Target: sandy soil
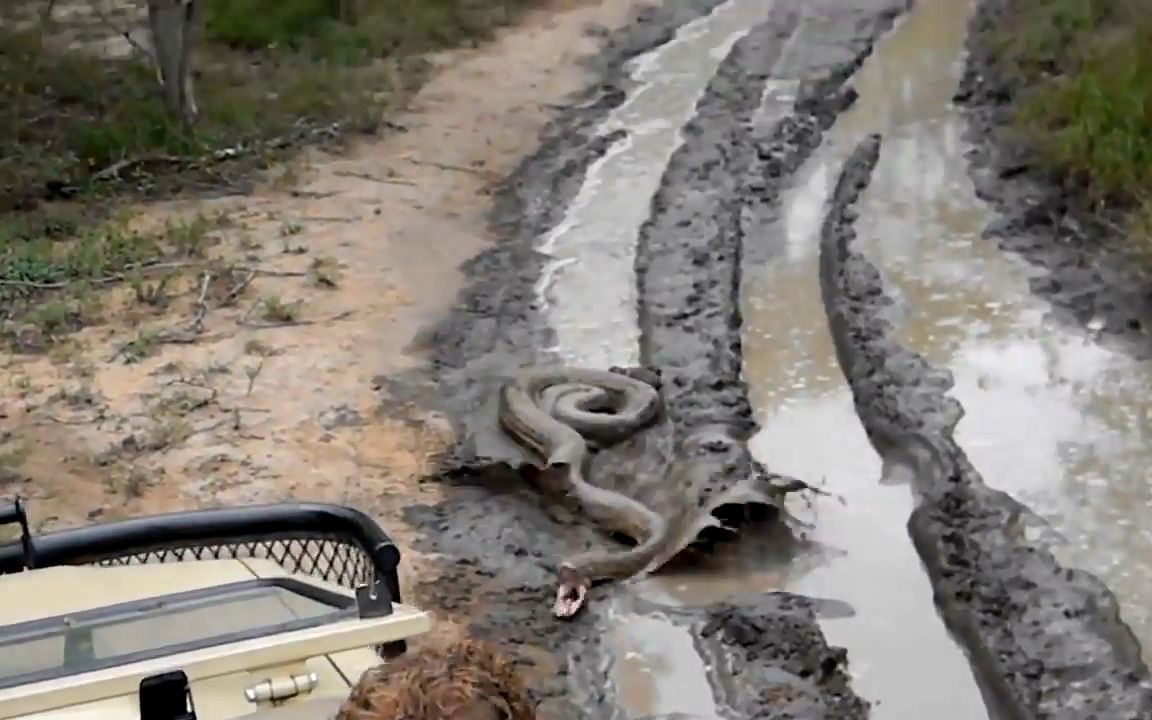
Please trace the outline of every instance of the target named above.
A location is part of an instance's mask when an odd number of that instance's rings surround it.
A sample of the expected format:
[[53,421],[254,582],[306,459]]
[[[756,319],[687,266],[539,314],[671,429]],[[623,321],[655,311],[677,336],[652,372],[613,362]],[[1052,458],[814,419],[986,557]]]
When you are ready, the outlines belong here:
[[[25,494],[40,530],[139,513],[296,498],[338,501],[373,510],[404,547],[411,547],[398,511],[413,502],[436,502],[438,488],[420,482],[432,455],[452,441],[449,423],[402,398],[390,396],[388,378],[422,365],[420,331],[445,316],[461,283],[458,266],[491,242],[485,218],[494,188],[536,144],[537,135],[568,95],[588,80],[576,61],[597,48],[585,32],[587,25],[620,26],[639,3],[632,0],[556,0],[483,48],[438,55],[438,72],[396,124],[401,130],[360,144],[341,158],[313,153],[277,173],[255,194],[202,201],[180,201],[141,208],[140,223],[149,224],[181,215],[223,213],[229,220],[212,252],[223,259],[217,272],[186,278],[164,312],[112,293],[104,304],[109,323],[85,330],[69,346],[48,356],[6,355],[0,398],[0,495]],[[195,342],[165,342],[198,321],[202,325]],[[412,584],[414,553],[408,550],[404,581]]]

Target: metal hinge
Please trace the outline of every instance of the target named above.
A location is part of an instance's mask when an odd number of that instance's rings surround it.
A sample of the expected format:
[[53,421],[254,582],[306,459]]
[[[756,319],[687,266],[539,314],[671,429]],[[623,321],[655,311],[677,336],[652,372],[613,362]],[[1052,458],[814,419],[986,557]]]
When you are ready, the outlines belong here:
[[315,671],[267,679],[247,687],[244,691],[245,698],[251,703],[277,702],[311,692],[319,684],[319,676]]

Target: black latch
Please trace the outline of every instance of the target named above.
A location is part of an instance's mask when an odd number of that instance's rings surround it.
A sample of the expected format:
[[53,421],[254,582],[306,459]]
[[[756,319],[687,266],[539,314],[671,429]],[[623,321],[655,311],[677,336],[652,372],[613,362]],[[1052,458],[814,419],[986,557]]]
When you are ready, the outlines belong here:
[[140,683],[138,696],[141,720],[197,720],[196,714],[187,676],[183,670],[176,670],[145,677]]
[[28,523],[24,498],[17,497],[10,503],[0,503],[0,526],[12,524],[19,524],[21,533],[20,539],[24,556],[22,562],[26,569],[35,569],[34,545]]
[[376,574],[370,582],[356,587],[355,592],[359,617],[365,619],[385,617],[392,614],[393,610],[391,595],[387,584],[383,576]]

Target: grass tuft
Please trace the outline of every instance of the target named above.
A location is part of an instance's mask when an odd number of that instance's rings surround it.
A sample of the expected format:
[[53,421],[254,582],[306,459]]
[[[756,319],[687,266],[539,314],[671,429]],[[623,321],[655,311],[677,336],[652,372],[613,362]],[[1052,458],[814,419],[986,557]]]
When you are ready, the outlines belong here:
[[85,315],[75,307],[85,288],[117,279],[141,284],[137,269],[166,259],[202,257],[212,226],[206,221],[146,235],[125,230],[111,218],[118,199],[167,197],[185,190],[239,188],[258,171],[309,143],[328,142],[351,133],[375,132],[388,112],[397,109],[428,75],[421,53],[475,43],[542,0],[202,0],[203,23],[194,56],[199,119],[190,130],[166,114],[153,70],[139,54],[101,51],[89,40],[116,41],[122,29],[144,42],[148,38],[140,1],[95,0],[102,17],[70,7],[47,24],[38,19],[44,0],[4,0],[0,5],[0,309],[5,318],[31,322],[50,335],[79,325]]
[[1025,88],[1016,99],[1015,124],[1043,163],[1054,175],[1094,204],[1103,203],[1131,211],[1135,230],[1146,239],[1152,235],[1152,12],[1139,0],[1010,0],[996,47],[998,65],[1013,69],[1017,87]]

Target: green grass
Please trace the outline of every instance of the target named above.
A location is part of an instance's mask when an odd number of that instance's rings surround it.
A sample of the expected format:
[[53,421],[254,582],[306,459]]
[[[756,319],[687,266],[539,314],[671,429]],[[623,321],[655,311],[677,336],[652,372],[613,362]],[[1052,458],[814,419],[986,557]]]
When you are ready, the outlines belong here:
[[[218,150],[296,134],[301,128],[325,126],[339,120],[347,131],[369,131],[424,78],[420,53],[473,43],[510,21],[539,0],[357,0],[360,8],[356,23],[342,23],[335,15],[336,0],[208,0],[205,5],[202,38],[197,47],[197,97],[202,115],[191,132],[165,114],[152,70],[142,61],[95,61],[89,53],[62,51],[36,28],[19,32],[4,29],[0,16],[0,159],[0,213],[35,206],[46,194],[132,191],[145,194],[164,194],[187,187],[220,184],[233,179],[214,162],[196,162]],[[107,182],[93,183],[93,177],[126,158],[135,161]]]
[[[104,195],[128,192],[144,195],[165,195],[180,189],[235,183],[237,166],[202,160],[219,150],[279,138],[301,128],[324,126],[339,119],[347,131],[371,131],[391,101],[402,96],[420,77],[416,66],[399,75],[374,67],[348,67],[329,62],[315,62],[287,52],[267,53],[257,61],[247,57],[233,57],[213,46],[204,48],[197,93],[202,116],[190,132],[165,113],[151,69],[136,61],[97,62],[78,52],[53,52],[36,33],[0,33],[0,128],[0,212],[33,208],[45,197],[61,192]],[[99,183],[100,172],[125,159],[134,163]],[[239,165],[242,170],[273,158],[258,152]]]
[[372,57],[410,55],[468,44],[487,37],[493,29],[513,21],[526,9],[538,3],[534,0],[354,0],[358,11],[355,23],[343,23],[338,20],[339,0],[207,0],[206,25],[207,36],[213,41],[238,49],[262,50],[272,46],[286,47],[316,57],[339,62],[356,62]]
[[100,301],[96,290],[122,282],[143,284],[143,278],[153,270],[200,264],[205,261],[205,252],[215,239],[214,231],[221,227],[226,218],[199,216],[188,222],[169,223],[159,231],[147,233],[128,231],[116,219],[89,225],[74,209],[55,208],[50,212],[27,213],[0,225],[0,313],[19,322],[0,333],[11,341],[18,333],[18,324],[34,326],[45,343],[43,350],[63,336],[99,319]]
[[1000,67],[1013,68],[1022,91],[1016,99],[1015,122],[1042,162],[1061,180],[1082,193],[1089,203],[1103,203],[1132,211],[1135,231],[1148,236],[1152,230],[1152,9],[1140,0],[1010,0],[997,50]]
[[[131,268],[186,253],[175,231],[149,238],[119,230],[108,218],[119,199],[165,197],[189,189],[240,188],[258,170],[311,142],[328,141],[330,134],[309,132],[338,124],[342,134],[376,131],[389,112],[398,109],[428,75],[422,53],[476,43],[541,0],[358,0],[354,22],[341,21],[338,0],[207,0],[195,61],[199,119],[190,130],[166,114],[153,72],[142,59],[104,60],[59,41],[72,19],[16,31],[4,14],[40,6],[32,0],[5,0],[0,6],[0,310],[7,318],[28,319],[53,331],[76,325],[75,314],[58,295],[123,273]],[[220,160],[219,150],[245,148],[240,158]]]

